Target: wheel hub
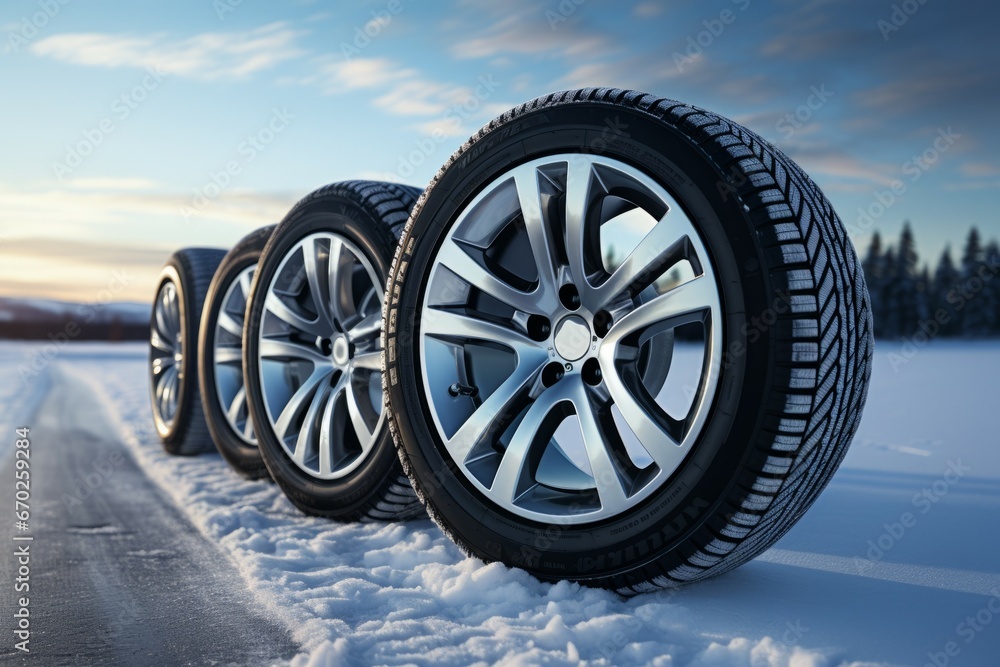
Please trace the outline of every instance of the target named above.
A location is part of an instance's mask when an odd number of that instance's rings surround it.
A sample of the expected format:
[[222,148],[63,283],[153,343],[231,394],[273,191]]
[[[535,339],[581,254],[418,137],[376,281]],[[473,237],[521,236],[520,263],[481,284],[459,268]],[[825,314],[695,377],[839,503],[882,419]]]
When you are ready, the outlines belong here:
[[576,361],[585,355],[591,347],[592,335],[590,327],[582,317],[575,315],[571,315],[562,319],[557,326],[554,338],[554,346],[557,353],[568,362]]
[[331,357],[334,364],[340,367],[346,366],[350,361],[350,353],[349,344],[345,336],[340,335],[335,337],[332,343],[332,348]]

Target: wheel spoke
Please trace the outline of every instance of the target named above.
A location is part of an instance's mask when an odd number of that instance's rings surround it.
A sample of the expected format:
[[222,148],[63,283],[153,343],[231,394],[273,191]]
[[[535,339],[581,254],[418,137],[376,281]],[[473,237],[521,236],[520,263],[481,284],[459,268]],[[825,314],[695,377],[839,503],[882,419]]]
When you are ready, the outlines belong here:
[[155,326],[152,333],[156,335],[156,340],[162,343],[162,347],[152,343],[157,347],[166,351],[173,351],[177,343],[176,335],[177,331],[173,329],[166,301],[166,294],[161,294],[160,303],[156,309],[155,316]]
[[[332,276],[333,272],[328,270],[328,276],[324,276],[319,258],[320,248],[315,238],[308,243],[304,243],[302,248],[304,263],[304,268],[314,306],[318,315],[317,326],[328,331],[333,329],[332,320],[339,319],[340,314],[334,305],[334,294],[331,290],[336,287],[335,283],[324,278]],[[327,260],[330,267],[334,261],[333,246],[335,242],[331,241],[331,251]],[[339,241],[337,256],[339,258]]]
[[685,451],[663,425],[657,422],[644,406],[638,402],[630,391],[615,373],[609,373],[604,376],[605,384],[611,397],[626,423],[660,469],[673,470],[683,459]]
[[538,274],[539,281],[537,303],[551,307],[556,302],[556,266],[553,260],[552,234],[541,210],[541,197],[538,182],[538,174],[535,168],[519,168],[515,173],[515,183],[524,222]]
[[328,277],[327,287],[329,296],[328,303],[331,310],[331,319],[342,321],[346,318],[346,312],[344,308],[344,294],[350,294],[352,290],[350,268],[344,266],[344,245],[340,239],[331,239],[328,263]]
[[523,400],[527,400],[527,392],[535,378],[541,363],[519,363],[512,374],[486,399],[447,442],[446,446],[456,461],[464,462],[474,447],[488,437],[498,440],[506,426],[523,408]]
[[524,466],[538,438],[538,433],[546,418],[555,406],[567,398],[564,385],[559,385],[544,392],[533,402],[518,425],[506,449],[490,488],[491,493],[499,495],[509,501],[514,501],[522,489],[522,480],[525,474]]
[[302,360],[312,362],[315,366],[330,365],[330,359],[313,346],[290,341],[270,338],[261,338],[259,349],[259,356],[263,359],[288,360]]
[[527,312],[533,312],[537,309],[536,298],[543,290],[541,286],[531,293],[521,291],[507,284],[477,262],[454,240],[450,240],[441,249],[438,256],[438,261],[467,283],[483,291],[500,301],[519,310]]
[[246,304],[249,299],[251,289],[254,270],[251,268],[250,270],[246,270],[239,275],[239,285],[243,299],[243,303]]
[[297,436],[292,458],[297,464],[302,464],[315,437],[317,428],[317,420],[320,411],[324,406],[326,394],[322,389],[318,389],[312,395],[309,406],[303,419],[301,427]]
[[157,376],[164,372],[175,365],[174,358],[170,356],[155,359],[152,363],[152,371],[154,376]]
[[313,320],[308,319],[296,312],[289,306],[277,295],[273,291],[266,296],[265,306],[268,311],[297,330],[318,336],[327,335],[331,332],[324,330],[320,323],[320,318]]
[[586,452],[591,466],[594,482],[600,498],[602,509],[611,512],[619,512],[627,503],[627,493],[618,466],[615,462],[597,413],[587,390],[583,385],[579,383],[573,397],[573,402],[578,416]]
[[533,352],[546,354],[539,344],[518,331],[501,325],[449,310],[433,309],[426,312],[421,323],[422,333],[433,336],[456,339],[488,341],[514,349],[519,356]]
[[322,417],[318,448],[319,463],[318,470],[321,475],[328,475],[332,473],[333,459],[333,433],[341,434],[342,430],[334,421],[336,414],[336,405],[344,391],[343,384],[329,393],[327,397]]
[[593,175],[591,162],[571,159],[567,165],[565,200],[565,244],[570,272],[577,286],[585,288],[589,286],[585,264],[588,212],[590,204]]
[[345,386],[346,398],[350,419],[363,452],[367,452],[370,448],[373,442],[374,436],[374,429],[370,428],[362,412],[357,395],[358,388],[352,382],[348,381]]
[[313,372],[305,382],[298,388],[285,405],[275,423],[275,433],[280,440],[284,441],[292,423],[301,413],[321,382],[326,380],[332,371],[322,370]]
[[230,424],[235,424],[239,419],[240,415],[244,409],[246,404],[246,391],[245,387],[241,387],[234,397],[227,411],[227,418]]
[[366,317],[352,327],[347,332],[347,337],[353,343],[377,336],[381,332],[382,322],[381,313],[374,313]]
[[242,338],[243,328],[242,323],[237,321],[234,317],[224,310],[220,310],[217,320],[217,323],[222,329],[236,337]]
[[173,345],[165,339],[158,329],[158,324],[150,330],[150,342],[151,346],[162,352],[167,353],[172,355],[174,351]]
[[655,281],[680,260],[685,259],[690,244],[688,237],[678,224],[674,224],[669,211],[652,228],[608,279],[596,289],[587,305],[594,311],[608,306],[627,292],[629,297],[633,297]]
[[167,291],[167,306],[168,320],[170,326],[169,333],[181,332],[181,323],[178,294],[176,287]]
[[242,348],[238,347],[218,347],[215,351],[215,355],[214,360],[216,364],[227,365],[237,365],[242,364]]
[[717,301],[718,297],[714,283],[702,275],[673,288],[634,309],[614,324],[605,339],[603,347],[613,349],[622,338],[632,333],[641,332],[659,323],[666,323],[674,326],[698,320],[705,313],[710,310],[713,299]]
[[377,351],[355,354],[352,360],[352,365],[354,369],[361,369],[375,371],[381,371],[382,359],[382,352],[378,349]]

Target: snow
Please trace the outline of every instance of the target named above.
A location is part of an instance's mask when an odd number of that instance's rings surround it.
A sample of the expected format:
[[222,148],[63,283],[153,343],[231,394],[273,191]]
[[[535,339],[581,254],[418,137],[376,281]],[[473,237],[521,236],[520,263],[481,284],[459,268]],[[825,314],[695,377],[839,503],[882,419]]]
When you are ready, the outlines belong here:
[[[234,474],[219,457],[173,458],[164,454],[153,432],[146,392],[145,345],[72,344],[61,350],[51,363],[53,379],[65,374],[104,395],[107,411],[135,458],[208,539],[214,540],[230,558],[262,606],[286,624],[303,649],[293,665],[388,664],[543,664],[831,667],[837,665],[993,665],[1000,654],[1000,565],[996,518],[1000,509],[1000,451],[997,395],[1000,342],[934,342],[899,363],[900,346],[879,342],[869,403],[857,439],[840,471],[809,513],[769,553],[734,572],[696,585],[628,599],[567,583],[541,584],[525,572],[466,558],[430,522],[339,524],[300,515],[269,482],[248,482]],[[23,345],[0,344],[0,379],[18,381],[10,366],[29,352]],[[3,405],[35,391],[0,383]],[[21,419],[30,401],[5,414]]]

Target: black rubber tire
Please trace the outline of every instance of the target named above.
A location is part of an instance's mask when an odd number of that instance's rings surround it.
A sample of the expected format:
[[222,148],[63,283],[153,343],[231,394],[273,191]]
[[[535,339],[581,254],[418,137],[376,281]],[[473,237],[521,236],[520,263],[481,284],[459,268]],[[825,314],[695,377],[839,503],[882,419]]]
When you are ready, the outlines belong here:
[[[167,425],[156,419],[156,410],[154,406],[154,425],[166,451],[174,455],[192,455],[212,451],[213,446],[201,403],[198,378],[198,335],[200,319],[208,289],[217,268],[225,255],[225,250],[210,248],[185,248],[175,252],[166,263],[159,277],[154,295],[158,295],[165,282],[173,281],[179,295],[181,329],[184,341],[191,341],[184,345],[184,352],[179,367],[179,394],[176,414],[171,424]],[[151,366],[149,366],[150,392],[153,400],[153,378]]]
[[[768,549],[802,516],[833,475],[854,437],[867,395],[873,343],[870,303],[861,267],[841,221],[816,185],[785,155],[752,132],[717,115],[667,99],[625,90],[587,89],[551,94],[507,112],[479,131],[442,168],[416,206],[398,248],[388,286],[383,330],[384,388],[390,410],[390,424],[407,473],[432,518],[468,555],[523,568],[544,580],[569,579],[630,594],[695,581],[730,570]],[[544,155],[596,152],[637,167],[666,187],[682,205],[702,236],[715,266],[722,299],[724,350],[715,402],[708,422],[687,459],[657,492],[625,513],[602,522],[568,525],[536,523],[506,511],[482,495],[457,469],[429,420],[415,341],[419,341],[421,297],[436,249],[458,213],[484,186],[514,166]]]
[[399,235],[421,190],[409,186],[369,181],[350,181],[331,184],[312,192],[294,206],[275,231],[262,254],[254,280],[244,336],[244,373],[250,410],[263,459],[272,477],[295,506],[309,514],[345,521],[365,519],[394,520],[426,516],[397,458],[389,430],[385,427],[366,460],[348,476],[334,480],[322,480],[309,476],[290,459],[271,429],[263,401],[258,354],[258,337],[267,289],[284,256],[301,238],[318,231],[335,232],[348,238],[364,253],[382,279],[386,279]]
[[[233,429],[226,418],[224,407],[219,403],[216,384],[214,352],[217,320],[226,294],[231,285],[246,268],[257,264],[265,246],[276,226],[271,225],[251,232],[237,243],[226,255],[217,269],[207,295],[201,321],[199,337],[199,369],[200,387],[203,409],[212,439],[219,453],[237,472],[250,479],[266,478],[268,474],[258,447],[246,443]],[[242,374],[242,365],[239,370]]]

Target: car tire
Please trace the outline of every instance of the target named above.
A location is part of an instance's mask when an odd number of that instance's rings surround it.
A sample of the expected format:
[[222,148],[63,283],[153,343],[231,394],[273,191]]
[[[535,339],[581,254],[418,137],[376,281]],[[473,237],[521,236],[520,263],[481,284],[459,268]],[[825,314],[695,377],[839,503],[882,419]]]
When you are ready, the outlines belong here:
[[385,420],[381,390],[381,313],[385,281],[400,232],[421,190],[412,187],[368,181],[354,181],[331,184],[308,195],[293,208],[277,228],[262,254],[254,280],[245,331],[244,366],[249,405],[262,457],[272,477],[294,505],[306,513],[344,521],[364,519],[401,519],[424,515],[398,460]]
[[[834,474],[856,431],[867,395],[873,346],[871,308],[861,266],[843,225],[818,187],[782,152],[746,128],[708,111],[635,91],[587,89],[551,94],[507,112],[479,131],[441,168],[412,214],[397,251],[387,289],[383,375],[392,431],[407,473],[433,520],[469,555],[525,569],[545,581],[567,579],[631,594],[692,582],[730,570],[768,549],[802,516]],[[639,364],[643,347],[683,359],[650,341],[665,328],[677,332],[676,347],[697,363],[689,412],[673,414],[660,402]],[[633,251],[617,266],[602,258],[604,224],[640,228]],[[507,356],[503,374],[495,379],[477,358],[497,359],[497,348]],[[580,427],[576,439],[559,435],[563,422]],[[646,303],[638,297],[652,287],[657,295]],[[702,342],[684,342],[691,329]]]
[[266,477],[267,471],[260,453],[247,407],[242,363],[243,325],[254,271],[264,248],[276,225],[271,225],[257,230],[244,237],[226,255],[217,269],[207,295],[202,315],[199,342],[200,390],[204,413],[213,442],[221,455],[237,472],[250,479]]
[[167,453],[178,455],[190,455],[211,451],[212,445],[199,394],[198,369],[198,329],[206,295],[217,267],[226,253],[223,249],[187,248],[176,251],[165,264],[158,281],[150,328],[149,385],[155,429]]

